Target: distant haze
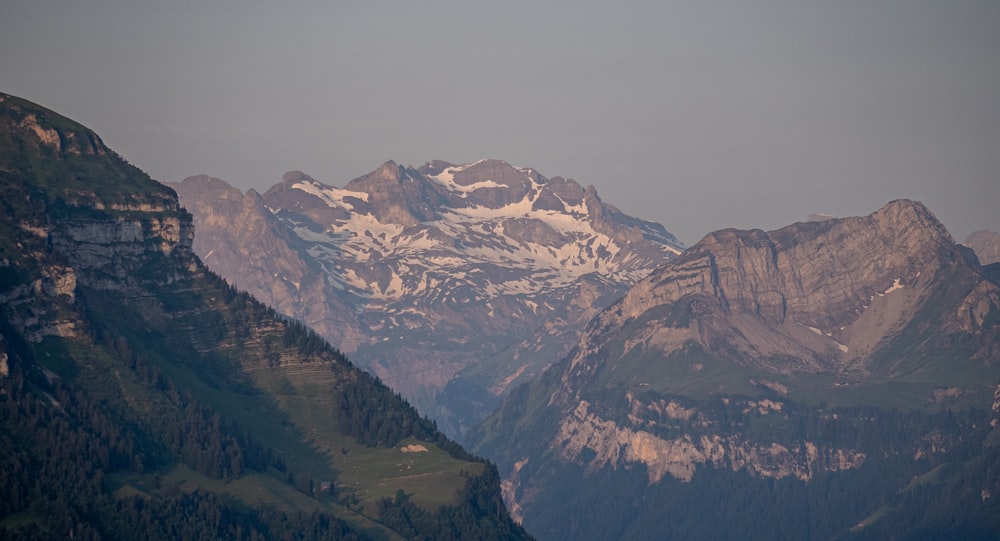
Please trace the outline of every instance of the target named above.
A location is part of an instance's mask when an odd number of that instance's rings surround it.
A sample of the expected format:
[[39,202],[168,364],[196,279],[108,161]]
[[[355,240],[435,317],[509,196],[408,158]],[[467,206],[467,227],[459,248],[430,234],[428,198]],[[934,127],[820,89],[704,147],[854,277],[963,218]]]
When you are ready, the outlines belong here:
[[896,198],[921,199],[960,241],[976,229],[1000,229],[1000,1],[730,2],[419,2],[245,2],[12,1],[0,1],[0,89],[42,104],[96,129],[110,146],[159,180],[175,181],[204,172],[243,188],[267,189],[287,170],[299,169],[326,183],[341,186],[388,160],[415,166],[436,158],[458,163],[492,157],[596,186],[602,198],[628,213],[659,222],[689,245],[711,230],[727,227],[772,229],[816,214],[863,215]]

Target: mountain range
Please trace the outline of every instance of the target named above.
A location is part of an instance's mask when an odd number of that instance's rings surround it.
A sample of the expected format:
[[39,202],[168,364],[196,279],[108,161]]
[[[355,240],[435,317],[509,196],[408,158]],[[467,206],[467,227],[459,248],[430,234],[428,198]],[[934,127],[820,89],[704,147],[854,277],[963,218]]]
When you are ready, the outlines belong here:
[[0,95],[0,539],[528,539],[503,508],[496,469],[447,438],[399,396],[357,367],[311,330],[253,299],[208,270],[193,252],[194,225],[172,189],[152,180],[106,146],[92,130],[21,98]]
[[593,187],[584,188],[571,179],[545,177],[531,168],[515,167],[496,159],[458,165],[434,160],[418,168],[400,166],[390,161],[339,189],[293,171],[262,195],[251,189],[245,195],[222,180],[199,175],[174,185],[184,206],[195,216],[194,250],[215,272],[283,313],[306,323],[404,396],[455,438],[479,422],[514,385],[535,377],[552,362],[566,354],[587,321],[659,265],[675,257],[684,247],[660,225],[634,218],[601,201]]
[[[960,246],[923,203],[897,199],[868,216],[839,218],[821,214],[774,231],[725,229],[711,233],[686,250],[662,226],[625,215],[573,181],[496,161],[402,167],[391,161],[338,189],[294,171],[262,195],[202,175],[165,187],[122,159],[85,127],[21,98],[0,94],[0,529],[0,538],[25,539],[528,539],[527,530],[540,539],[997,539],[1000,508],[1000,272],[989,256],[994,237],[979,232]],[[458,435],[498,467],[464,450],[437,427]],[[422,417],[398,391],[436,418]]]
[[804,222],[773,231],[728,229],[714,232],[653,273],[590,322],[571,353],[537,379],[513,391],[490,418],[467,437],[474,450],[498,461],[511,511],[540,539],[779,538],[995,538],[1000,520],[1000,430],[1000,287],[985,274],[972,250],[957,244],[926,206],[899,199],[868,216]]

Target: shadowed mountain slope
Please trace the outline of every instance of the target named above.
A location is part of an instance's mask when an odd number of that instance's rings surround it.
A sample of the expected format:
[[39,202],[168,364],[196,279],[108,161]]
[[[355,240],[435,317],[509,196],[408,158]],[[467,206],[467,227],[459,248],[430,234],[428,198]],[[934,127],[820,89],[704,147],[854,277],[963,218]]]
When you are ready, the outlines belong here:
[[527,538],[504,510],[494,467],[462,450],[388,388],[351,364],[343,354],[301,324],[287,319],[210,273],[192,251],[192,217],[180,207],[174,191],[154,181],[107,148],[95,133],[53,112],[16,97],[0,94],[0,457],[0,537],[22,539],[274,539]]

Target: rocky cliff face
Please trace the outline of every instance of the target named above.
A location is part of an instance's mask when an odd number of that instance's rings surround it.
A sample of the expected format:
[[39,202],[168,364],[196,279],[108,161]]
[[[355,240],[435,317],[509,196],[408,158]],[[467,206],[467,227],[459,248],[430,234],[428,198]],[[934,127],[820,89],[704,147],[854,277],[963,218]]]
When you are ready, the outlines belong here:
[[[538,531],[569,525],[553,518],[566,487],[600,482],[606,490],[638,490],[652,502],[678,483],[691,483],[706,495],[722,473],[698,479],[707,470],[725,472],[729,479],[795,480],[808,488],[888,466],[926,473],[925,459],[934,464],[961,459],[950,453],[966,441],[987,437],[982,425],[990,413],[1000,373],[1000,287],[987,279],[970,249],[957,245],[936,218],[919,202],[896,200],[869,216],[798,223],[772,232],[725,230],[713,233],[641,281],[589,323],[572,353],[536,381],[517,389],[470,439],[478,451],[499,460],[511,508]],[[883,425],[900,409],[913,412],[897,429]],[[645,470],[646,488],[626,472],[637,467]],[[966,412],[953,418],[933,416],[942,408]],[[628,520],[649,521],[640,512]],[[594,504],[599,498],[579,497]]]
[[[792,448],[775,441],[764,443],[756,442],[738,433],[725,436],[715,433],[693,436],[689,433],[672,438],[657,437],[649,428],[655,426],[655,421],[638,422],[633,418],[624,427],[589,412],[590,403],[583,399],[570,415],[564,418],[551,444],[567,461],[577,461],[589,451],[594,457],[582,463],[590,470],[625,467],[631,463],[644,464],[650,484],[659,483],[667,474],[685,483],[692,480],[698,467],[730,468],[737,471],[745,471],[759,477],[781,479],[789,476],[808,481],[815,474],[860,467],[864,462],[865,454],[855,449],[818,446],[813,441],[801,441]],[[740,400],[741,413],[759,415],[782,415],[782,401],[762,400]],[[685,421],[704,427],[716,424],[703,413],[693,408],[683,411]],[[632,409],[655,408],[657,404],[644,404],[630,394],[628,400]],[[677,406],[672,400],[666,407]],[[642,427],[646,429],[636,429],[629,426]]]
[[[0,298],[14,327],[33,343],[47,336],[75,336],[80,332],[76,318],[58,307],[75,305],[77,286],[113,292],[141,303],[145,295],[141,292],[143,264],[150,254],[182,258],[188,267],[196,264],[191,248],[193,233],[190,218],[180,207],[174,193],[151,180],[108,149],[97,135],[72,121],[20,99],[0,94],[0,165],[0,187],[2,191],[5,222],[0,234],[0,247],[7,254],[0,263],[5,278]],[[110,175],[121,189],[109,188],[109,183],[88,176]],[[61,220],[52,220],[52,212],[58,212]],[[172,277],[166,273],[159,278],[168,282]],[[30,279],[22,280],[24,271],[30,272]]]
[[390,162],[338,189],[298,172],[289,173],[261,197],[252,192],[245,195],[215,179],[194,176],[177,185],[182,202],[196,217],[195,249],[210,266],[238,286],[314,328],[417,405],[454,435],[479,420],[513,384],[529,379],[567,352],[586,321],[658,265],[677,255],[682,245],[659,225],[629,217],[601,201],[595,190],[558,177],[549,180],[530,168],[517,168],[496,159],[460,165],[436,161],[415,169]]
[[[930,302],[936,291],[951,281],[974,282],[945,314],[936,314],[939,332],[963,332],[979,338],[980,347],[973,354],[979,361],[990,361],[995,350],[983,323],[1000,303],[996,289],[979,275],[979,267],[968,250],[955,244],[945,229],[921,203],[896,200],[867,217],[796,224],[773,232],[725,230],[708,235],[676,261],[633,288],[620,302],[593,321],[571,364],[580,365],[615,332],[628,328],[627,350],[638,346],[667,356],[680,347],[698,346],[743,365],[757,366],[778,373],[812,372],[835,373],[847,379],[870,376],[878,368],[879,352]],[[654,309],[670,306],[669,315],[654,315]]]
[[[74,304],[77,285],[120,296],[136,304],[145,304],[148,296],[145,292],[147,269],[141,268],[149,253],[185,258],[187,271],[198,270],[191,247],[193,232],[190,221],[180,213],[175,201],[172,205],[152,207],[145,210],[116,212],[113,220],[96,218],[84,212],[62,222],[33,225],[25,222],[19,224],[22,230],[47,246],[59,259],[39,266],[37,279],[0,293],[0,301],[12,309],[11,318],[19,332],[36,343],[48,335],[67,337],[77,335],[76,320],[58,311],[50,312],[46,309],[64,303]],[[156,278],[164,284],[169,283],[177,273],[167,273]],[[49,258],[40,251],[30,255],[40,260]],[[156,311],[155,302],[146,309]]]

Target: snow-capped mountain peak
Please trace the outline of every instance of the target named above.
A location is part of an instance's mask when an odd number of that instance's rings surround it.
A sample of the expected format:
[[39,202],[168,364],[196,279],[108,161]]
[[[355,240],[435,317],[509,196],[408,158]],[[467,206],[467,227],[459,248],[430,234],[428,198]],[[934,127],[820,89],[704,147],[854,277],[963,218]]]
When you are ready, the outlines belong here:
[[[531,167],[515,167],[501,160],[489,159],[463,164],[433,161],[416,168],[389,162],[339,188],[292,171],[262,196],[262,211],[300,255],[307,275],[287,276],[290,265],[260,272],[260,283],[241,283],[250,272],[231,278],[241,287],[271,298],[276,287],[288,289],[285,313],[303,320],[395,387],[427,413],[444,408],[439,424],[457,413],[454,404],[440,405],[440,395],[458,373],[474,366],[485,371],[478,384],[496,395],[558,358],[586,320],[631,285],[680,252],[684,247],[659,224],[633,218],[602,202],[593,187],[584,188],[571,179],[545,177]],[[428,375],[394,380],[415,366]],[[317,309],[318,303],[345,307],[337,311]],[[456,427],[471,419],[459,412]],[[203,233],[208,224],[197,226]]]
[[[325,185],[308,178],[289,186],[340,212],[325,223],[300,222],[292,216],[301,205],[268,205],[280,216],[286,215],[299,237],[315,243],[310,253],[327,264],[328,275],[360,296],[389,303],[430,293],[429,283],[450,289],[470,289],[474,301],[502,294],[528,295],[568,286],[583,275],[593,273],[610,282],[627,283],[645,276],[658,262],[680,251],[679,243],[661,244],[648,240],[642,247],[624,239],[629,233],[598,226],[591,217],[591,208],[603,205],[593,192],[588,193],[572,181],[563,181],[559,190],[548,189],[548,181],[529,168],[516,168],[500,160],[482,160],[474,163],[445,167],[432,176],[388,162],[369,176],[354,180],[343,189]],[[422,184],[412,191],[423,191],[437,197],[406,198],[405,184]],[[424,210],[414,214],[412,207]],[[379,271],[370,268],[377,262]]]

